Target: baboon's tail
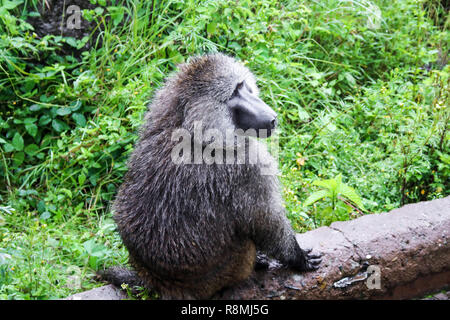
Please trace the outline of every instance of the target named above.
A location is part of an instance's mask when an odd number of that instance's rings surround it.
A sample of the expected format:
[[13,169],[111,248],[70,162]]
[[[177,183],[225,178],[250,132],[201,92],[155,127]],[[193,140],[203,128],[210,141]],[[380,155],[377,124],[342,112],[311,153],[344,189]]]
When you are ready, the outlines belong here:
[[116,267],[111,267],[107,269],[96,272],[100,279],[108,282],[116,286],[116,287],[121,288],[122,284],[128,284],[128,287],[131,289],[138,286],[144,286],[143,281],[139,277],[136,271],[130,270],[126,268],[122,267],[118,267],[114,266]]

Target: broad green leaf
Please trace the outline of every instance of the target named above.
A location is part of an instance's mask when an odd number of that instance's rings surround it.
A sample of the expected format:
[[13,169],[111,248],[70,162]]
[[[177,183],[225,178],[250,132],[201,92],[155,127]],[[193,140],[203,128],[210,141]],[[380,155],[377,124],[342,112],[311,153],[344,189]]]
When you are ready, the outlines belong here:
[[78,110],[82,106],[82,102],[79,100],[77,100],[70,103],[70,108],[72,112],[74,112]]
[[18,166],[22,164],[24,160],[25,156],[24,152],[20,151],[21,152],[16,152],[13,157],[13,164],[16,166]]
[[35,137],[37,133],[38,129],[38,127],[33,123],[28,123],[30,124],[26,124],[25,127],[26,131],[33,137]]
[[72,108],[66,107],[60,107],[62,108],[58,108],[56,112],[58,115],[63,116],[70,114],[72,112],[71,109]]
[[235,50],[236,51],[240,51],[242,49],[241,45],[237,42],[234,41],[232,42],[227,46],[230,48]]
[[210,34],[214,34],[216,30],[217,23],[213,22],[211,24],[210,22],[207,26],[207,33]]
[[77,46],[77,42],[75,38],[71,37],[66,37],[65,40],[65,42],[71,46],[76,48]]
[[106,251],[106,247],[105,247],[101,244],[96,243],[94,239],[90,239],[92,240],[85,241],[83,245],[85,249],[90,256],[100,257],[104,256],[104,255]]
[[63,122],[57,119],[54,119],[52,122],[52,127],[58,132],[60,132],[64,130],[68,129],[68,125]]
[[335,191],[338,185],[336,180],[334,179],[327,179],[325,180],[316,180],[311,183],[314,185],[319,186],[333,191],[334,189]]
[[46,220],[51,217],[51,213],[48,211],[43,212],[40,216],[41,221],[42,220]]
[[39,126],[43,126],[47,124],[51,121],[51,117],[48,115],[44,115],[40,117],[39,122]]
[[38,152],[39,148],[36,144],[29,144],[31,145],[27,145],[24,150],[28,155],[33,156]]
[[103,14],[104,10],[103,8],[99,7],[98,7],[94,9],[94,12],[99,15]]
[[24,141],[21,135],[20,135],[17,131],[12,140],[12,144],[17,151],[22,151],[24,147]]
[[45,202],[44,200],[40,200],[37,204],[37,209],[39,213],[43,213],[45,211],[46,207]]
[[89,266],[93,269],[97,269],[98,267],[97,268],[97,263],[99,258],[95,256],[89,256]]
[[23,124],[31,124],[37,121],[37,119],[35,118],[25,118],[23,122],[25,123]]
[[77,125],[77,126],[82,127],[84,127],[86,124],[86,120],[83,114],[78,113],[74,113],[73,115],[72,113],[72,117]]
[[61,192],[66,194],[69,198],[72,198],[72,193],[69,189],[63,188],[62,187]]
[[448,154],[443,153],[439,152],[438,153],[439,157],[443,163],[444,162],[446,164],[450,164],[450,155]]
[[353,188],[345,184],[341,184],[339,191],[340,194],[346,198],[350,200],[357,205],[360,209],[365,210],[364,206],[360,197]]
[[13,145],[9,143],[5,143],[3,149],[4,147],[4,152],[8,153],[14,151],[15,149]]
[[89,181],[90,181],[92,185],[96,186],[97,184],[98,176],[96,175],[92,175],[90,176],[89,177]]
[[78,181],[80,186],[82,186],[86,180],[86,176],[82,173],[78,176]]
[[23,3],[23,0],[17,0],[15,1],[3,0],[3,4],[2,6],[6,9],[10,10],[15,8],[19,5]]
[[315,192],[308,197],[303,204],[303,207],[305,207],[325,197],[330,197],[332,196],[329,190],[320,190],[316,192]]

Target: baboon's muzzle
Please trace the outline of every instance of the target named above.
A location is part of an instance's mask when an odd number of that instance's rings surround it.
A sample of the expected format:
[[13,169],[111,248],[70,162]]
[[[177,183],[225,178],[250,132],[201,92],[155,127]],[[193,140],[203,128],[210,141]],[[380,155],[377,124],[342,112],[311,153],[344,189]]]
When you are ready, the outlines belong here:
[[277,124],[277,114],[266,104],[258,97],[250,92],[246,86],[242,85],[241,87],[236,89],[235,95],[228,101],[228,106],[231,110],[236,127],[245,131],[251,129],[255,129],[257,137],[269,137],[273,132]]

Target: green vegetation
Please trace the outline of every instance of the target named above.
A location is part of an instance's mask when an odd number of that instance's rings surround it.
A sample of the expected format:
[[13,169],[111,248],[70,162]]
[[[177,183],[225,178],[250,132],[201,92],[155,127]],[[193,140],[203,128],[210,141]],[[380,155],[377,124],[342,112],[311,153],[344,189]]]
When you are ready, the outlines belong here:
[[316,180],[312,182],[312,185],[322,187],[322,189],[313,193],[304,201],[303,206],[304,207],[308,206],[322,199],[328,199],[331,201],[331,205],[318,212],[319,216],[313,217],[324,223],[328,224],[336,220],[349,220],[349,214],[355,212],[362,214],[365,209],[361,199],[353,188],[342,182],[342,176],[340,173],[336,178],[324,180]]
[[[236,56],[258,75],[262,98],[278,112],[280,120],[280,166],[288,215],[297,231],[302,231],[359,215],[387,211],[407,203],[440,198],[450,194],[449,111],[449,68],[443,61],[449,42],[448,19],[438,0],[372,1],[359,0],[251,1],[123,1],[123,6],[106,7],[104,1],[97,1],[98,9],[84,11],[84,18],[97,22],[101,31],[92,44],[101,39],[102,45],[75,57],[60,48],[81,48],[89,39],[77,40],[56,35],[36,36],[26,18],[38,15],[32,1],[0,0],[0,299],[44,299],[59,298],[99,285],[94,278],[95,271],[106,266],[125,264],[128,256],[114,228],[109,206],[126,170],[126,162],[147,104],[166,75],[189,56],[206,52],[220,51]],[[331,181],[312,182],[335,177],[347,188],[332,191],[330,198],[305,206],[305,199]]]

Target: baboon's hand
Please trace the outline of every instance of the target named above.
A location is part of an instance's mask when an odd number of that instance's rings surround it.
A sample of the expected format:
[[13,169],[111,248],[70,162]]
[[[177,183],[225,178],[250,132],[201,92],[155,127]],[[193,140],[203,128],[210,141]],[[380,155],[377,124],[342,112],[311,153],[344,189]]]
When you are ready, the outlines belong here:
[[308,249],[304,250],[300,249],[301,252],[297,258],[296,261],[295,265],[292,265],[293,268],[299,271],[310,271],[317,270],[322,260],[321,257],[322,255],[319,253],[312,253],[312,249]]

